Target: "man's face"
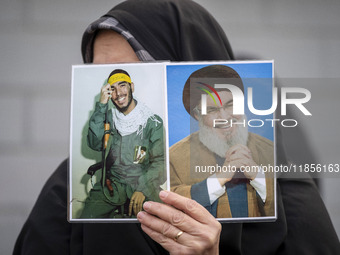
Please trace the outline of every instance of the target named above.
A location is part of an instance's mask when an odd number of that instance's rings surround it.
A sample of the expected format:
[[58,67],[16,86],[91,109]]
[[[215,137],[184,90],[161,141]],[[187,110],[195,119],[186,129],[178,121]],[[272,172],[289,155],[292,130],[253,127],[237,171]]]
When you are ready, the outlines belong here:
[[[230,126],[230,121],[233,120],[233,122],[240,122],[244,119],[242,115],[233,115],[233,100],[232,93],[228,91],[220,91],[219,94],[222,102],[222,106],[218,105],[217,107],[216,105],[211,97],[207,97],[207,115],[201,115],[201,120],[203,125],[207,127],[213,128],[212,130],[222,139],[227,139],[233,136],[238,128],[239,125]],[[217,125],[213,127],[214,123],[214,119],[221,119],[228,120],[228,124],[222,125]]]
[[[232,119],[234,123],[235,122],[239,122],[243,123],[245,117],[241,115],[233,115],[233,100],[231,92],[224,91],[219,93],[223,106],[217,107],[214,102],[210,97],[207,97],[207,114],[202,116],[199,112],[195,115],[199,122],[199,138],[202,143],[211,151],[215,153],[221,157],[225,157],[226,153],[229,149],[231,147],[237,144],[247,145],[248,136],[248,130],[246,125],[244,128],[243,124],[230,126],[229,124]],[[221,119],[228,120],[228,124],[214,127],[213,124],[214,119]]]
[[123,81],[119,81],[117,82],[112,84],[111,87],[112,93],[112,97],[111,99],[113,103],[120,112],[125,113],[128,111],[132,101],[133,97],[132,92],[133,94],[134,88],[134,86],[132,82],[131,85],[127,82]]

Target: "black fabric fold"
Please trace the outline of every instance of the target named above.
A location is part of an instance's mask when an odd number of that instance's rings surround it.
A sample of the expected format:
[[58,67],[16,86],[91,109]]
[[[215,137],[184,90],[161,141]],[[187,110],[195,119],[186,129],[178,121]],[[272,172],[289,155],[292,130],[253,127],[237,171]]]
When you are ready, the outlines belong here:
[[[131,1],[126,1],[114,7],[104,16],[116,18],[156,60],[186,61],[211,60],[232,60],[234,57],[228,39],[220,26],[214,18],[203,8],[195,2],[188,0],[135,0]],[[82,46],[82,53],[84,58],[88,35],[85,33],[83,37]]]

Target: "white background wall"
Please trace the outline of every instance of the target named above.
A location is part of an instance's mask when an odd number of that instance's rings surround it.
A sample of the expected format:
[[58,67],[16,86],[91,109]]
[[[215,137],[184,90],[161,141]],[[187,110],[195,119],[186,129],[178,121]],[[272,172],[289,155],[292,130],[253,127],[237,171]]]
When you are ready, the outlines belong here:
[[[1,0],[0,7],[0,162],[1,167],[0,190],[0,254],[11,254],[15,240],[37,197],[45,181],[62,160],[68,156],[69,115],[71,74],[71,64],[82,64],[80,52],[80,44],[82,33],[89,23],[103,14],[119,1],[100,0],[96,1],[62,0]],[[340,54],[340,2],[335,0],[283,1],[255,0],[251,1],[237,0],[199,0],[199,2],[211,12],[221,24],[228,36],[236,54],[249,55],[275,60],[276,74],[285,78],[339,78]],[[338,116],[337,111],[340,92],[339,80],[332,80],[333,86],[311,82],[309,89],[323,101],[318,101],[311,105],[311,110],[318,117],[305,122],[306,132],[322,163],[339,163],[339,136],[337,132]],[[321,179],[321,191],[338,233],[340,233],[339,187],[340,179]]]

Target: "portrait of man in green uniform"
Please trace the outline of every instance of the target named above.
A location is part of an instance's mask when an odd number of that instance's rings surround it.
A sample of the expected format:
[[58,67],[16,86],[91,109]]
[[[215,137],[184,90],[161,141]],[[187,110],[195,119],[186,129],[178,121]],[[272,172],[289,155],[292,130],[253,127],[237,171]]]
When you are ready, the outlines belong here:
[[[170,185],[172,191],[195,200],[201,204],[213,215],[218,218],[241,218],[274,216],[274,180],[272,175],[254,171],[250,172],[229,172],[211,173],[205,170],[192,176],[193,168],[199,166],[203,167],[216,166],[230,166],[239,169],[246,166],[274,165],[274,152],[273,141],[254,133],[248,131],[248,126],[226,124],[214,125],[214,119],[221,119],[239,123],[247,123],[245,115],[233,115],[233,95],[227,88],[216,89],[221,105],[216,105],[212,97],[207,97],[206,104],[206,114],[202,114],[202,107],[201,98],[202,92],[199,88],[204,82],[211,83],[206,85],[212,87],[216,79],[223,84],[231,84],[244,91],[242,79],[234,69],[225,65],[210,65],[199,69],[192,73],[185,83],[183,91],[183,103],[186,110],[191,116],[193,122],[198,123],[198,130],[171,146],[170,151]],[[205,81],[210,79],[210,82]]]
[[[158,194],[161,186],[166,180],[165,161],[164,131],[163,120],[150,109],[146,104],[134,97],[135,86],[128,72],[121,69],[114,69],[107,78],[107,83],[101,88],[99,101],[96,103],[94,111],[90,118],[87,139],[88,146],[95,151],[105,151],[105,172],[105,178],[94,185],[85,201],[85,205],[80,218],[87,219],[114,218],[134,217],[142,208],[143,203],[150,200],[159,201]],[[109,108],[109,102],[113,102],[113,107]]]

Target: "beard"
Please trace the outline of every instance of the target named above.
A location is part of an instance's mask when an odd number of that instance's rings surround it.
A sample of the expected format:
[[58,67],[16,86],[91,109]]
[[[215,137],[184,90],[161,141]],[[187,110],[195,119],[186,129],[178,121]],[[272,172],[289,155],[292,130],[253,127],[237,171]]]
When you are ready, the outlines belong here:
[[[216,128],[204,125],[201,115],[198,119],[199,123],[199,139],[208,149],[222,158],[226,158],[226,152],[233,146],[237,144],[247,145],[248,135],[248,126],[239,125],[235,125],[236,129],[234,131],[232,135],[230,130],[225,132],[222,137],[216,132]],[[245,120],[247,117],[243,117],[241,121]]]
[[114,104],[118,111],[122,112],[123,113],[128,109],[133,99],[132,89],[130,85],[130,88],[128,96],[128,104],[126,106],[122,107],[120,107],[116,104],[112,98],[111,99],[112,103]]

